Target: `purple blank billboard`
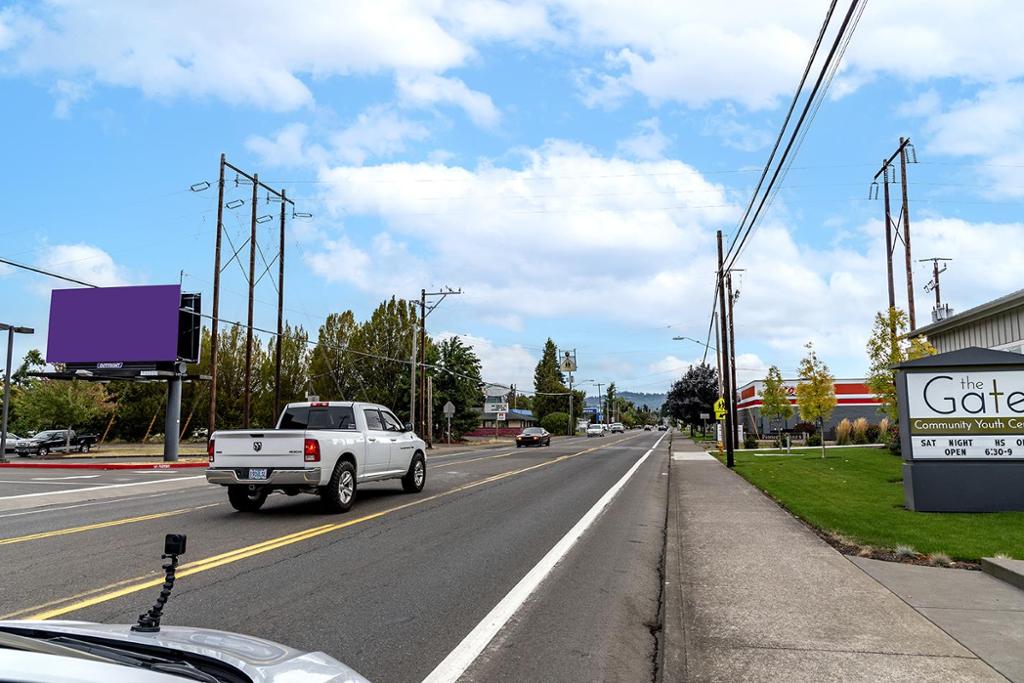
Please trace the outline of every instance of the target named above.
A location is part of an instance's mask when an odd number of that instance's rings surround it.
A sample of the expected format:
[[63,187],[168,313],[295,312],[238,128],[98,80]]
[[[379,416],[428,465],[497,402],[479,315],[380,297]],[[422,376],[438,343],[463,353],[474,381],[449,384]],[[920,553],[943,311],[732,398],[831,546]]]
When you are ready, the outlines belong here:
[[179,314],[181,294],[179,285],[142,286],[52,290],[46,359],[47,363],[152,362],[174,362],[177,358]]

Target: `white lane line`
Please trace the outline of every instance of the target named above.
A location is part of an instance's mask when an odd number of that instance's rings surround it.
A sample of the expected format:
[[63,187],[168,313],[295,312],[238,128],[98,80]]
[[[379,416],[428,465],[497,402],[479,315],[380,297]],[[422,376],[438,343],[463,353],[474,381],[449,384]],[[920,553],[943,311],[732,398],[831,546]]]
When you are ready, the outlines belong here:
[[563,558],[657,447],[665,435],[661,435],[655,443],[587,512],[509,592],[434,670],[424,679],[423,683],[453,683],[458,680],[497,634]]
[[10,496],[4,496],[0,497],[0,501],[5,500],[50,496],[71,493],[77,493],[109,489],[130,487],[155,484],[157,483],[190,480],[201,479],[205,479],[205,474],[196,476],[170,478],[157,481],[148,481],[79,488],[67,489],[60,491],[55,491],[39,493],[21,494]]
[[102,476],[98,474],[92,474],[90,475],[76,475],[56,477],[33,477],[32,481],[57,481],[81,479],[90,479]]

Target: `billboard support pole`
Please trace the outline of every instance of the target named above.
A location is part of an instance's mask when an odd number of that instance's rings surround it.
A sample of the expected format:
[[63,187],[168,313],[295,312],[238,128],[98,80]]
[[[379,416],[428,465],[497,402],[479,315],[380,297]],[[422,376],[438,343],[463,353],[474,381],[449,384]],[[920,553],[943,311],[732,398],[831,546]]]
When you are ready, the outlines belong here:
[[219,172],[217,217],[213,290],[211,331],[210,346],[210,369],[208,435],[215,431],[218,355],[219,290],[220,282],[223,208],[224,200],[224,182],[225,156],[222,152],[220,159]]
[[182,385],[182,380],[180,375],[176,373],[173,377],[168,378],[167,401],[165,415],[164,446],[163,461],[168,462],[174,462],[178,461],[179,448],[180,420]]
[[257,205],[258,199],[257,195],[259,187],[258,174],[253,174],[253,186],[251,210],[251,232],[249,246],[248,297],[244,383],[243,428],[250,428],[251,414],[253,329],[255,271]]
[[280,231],[279,256],[278,291],[277,324],[277,331],[275,351],[275,378],[274,401],[274,418],[280,415],[281,389],[282,338],[283,330],[283,299],[285,244],[285,222],[286,198],[285,189],[281,190]]

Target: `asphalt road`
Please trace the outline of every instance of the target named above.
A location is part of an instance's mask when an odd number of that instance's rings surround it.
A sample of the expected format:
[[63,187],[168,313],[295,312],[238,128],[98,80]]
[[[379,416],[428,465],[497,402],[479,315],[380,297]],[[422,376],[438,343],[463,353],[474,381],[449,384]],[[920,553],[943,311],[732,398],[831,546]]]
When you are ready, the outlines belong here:
[[[361,486],[355,507],[346,515],[324,515],[314,497],[273,495],[259,514],[236,513],[228,506],[225,490],[192,479],[202,471],[152,472],[116,471],[86,480],[41,480],[61,472],[25,474],[15,469],[2,472],[0,503],[46,488],[64,492],[54,498],[16,498],[17,507],[0,509],[0,617],[73,619],[129,624],[154,601],[162,581],[159,558],[165,533],[188,533],[188,547],[164,622],[245,632],[309,650],[323,650],[376,681],[421,681],[444,661],[502,600],[664,435],[636,432],[600,438],[562,438],[547,448],[486,448],[428,456],[428,482],[422,494],[403,494],[397,481]],[[667,438],[624,483],[610,503],[481,652],[469,661],[463,680],[652,680],[654,669],[667,488]]]

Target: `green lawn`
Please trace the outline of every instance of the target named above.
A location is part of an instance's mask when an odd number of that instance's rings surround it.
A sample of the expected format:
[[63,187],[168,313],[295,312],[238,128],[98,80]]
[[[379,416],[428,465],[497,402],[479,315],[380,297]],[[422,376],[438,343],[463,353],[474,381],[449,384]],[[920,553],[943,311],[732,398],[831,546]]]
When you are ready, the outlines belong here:
[[954,559],[977,561],[980,557],[1001,554],[1024,560],[1024,512],[978,513],[929,513],[908,511],[903,507],[902,460],[883,449],[861,448],[830,449],[825,459],[820,458],[820,449],[794,449],[794,455],[781,457],[758,457],[751,452],[735,453],[735,471],[780,502],[795,515],[820,529],[842,535],[862,545],[891,549],[906,544],[924,554],[944,552]]

